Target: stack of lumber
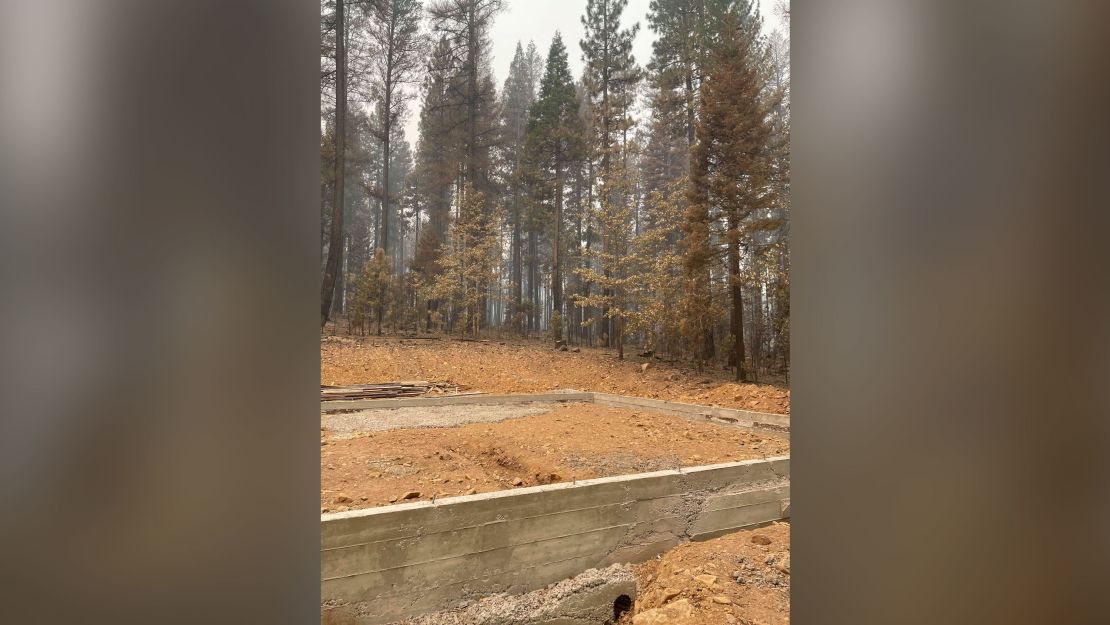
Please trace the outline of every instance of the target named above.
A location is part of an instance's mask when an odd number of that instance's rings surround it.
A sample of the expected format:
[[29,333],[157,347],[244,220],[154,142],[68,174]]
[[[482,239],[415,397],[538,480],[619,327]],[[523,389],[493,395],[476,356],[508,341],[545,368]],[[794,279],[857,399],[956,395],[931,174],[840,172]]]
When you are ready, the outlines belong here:
[[411,382],[391,382],[361,385],[341,386],[321,386],[321,401],[338,400],[371,399],[382,399],[419,396],[427,393],[430,388],[429,382],[424,381],[415,381]]

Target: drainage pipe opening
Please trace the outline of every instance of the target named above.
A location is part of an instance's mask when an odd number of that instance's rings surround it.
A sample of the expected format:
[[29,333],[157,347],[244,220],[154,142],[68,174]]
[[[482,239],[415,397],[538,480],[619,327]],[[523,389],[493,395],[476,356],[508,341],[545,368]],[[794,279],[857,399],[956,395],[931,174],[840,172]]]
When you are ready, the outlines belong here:
[[613,622],[616,623],[622,615],[631,611],[632,607],[632,599],[627,595],[622,594],[615,599],[613,606]]

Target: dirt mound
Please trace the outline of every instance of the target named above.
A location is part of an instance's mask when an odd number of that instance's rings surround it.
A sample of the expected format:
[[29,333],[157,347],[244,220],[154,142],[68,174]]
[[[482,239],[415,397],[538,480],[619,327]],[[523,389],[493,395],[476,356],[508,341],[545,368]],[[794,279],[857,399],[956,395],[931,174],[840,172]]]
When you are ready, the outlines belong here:
[[683,544],[653,560],[634,567],[640,593],[632,612],[618,622],[622,625],[651,625],[666,623],[670,625],[785,625],[789,624],[790,571],[789,522],[776,522],[766,527],[742,531],[705,542]]

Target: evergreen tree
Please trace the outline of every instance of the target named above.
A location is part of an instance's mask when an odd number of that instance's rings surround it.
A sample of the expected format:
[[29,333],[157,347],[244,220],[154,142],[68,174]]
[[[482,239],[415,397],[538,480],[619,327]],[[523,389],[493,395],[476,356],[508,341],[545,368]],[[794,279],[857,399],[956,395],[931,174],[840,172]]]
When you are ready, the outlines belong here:
[[[500,95],[491,72],[490,26],[506,0],[321,0],[321,275],[334,286],[322,286],[321,315],[347,313],[349,331],[440,328],[474,334],[497,324],[561,340],[591,344],[598,338],[623,358],[626,344],[674,356],[692,355],[699,366],[725,357],[739,379],[758,380],[765,372],[788,371],[790,162],[789,38],[778,32],[763,36],[754,0],[651,0],[647,21],[655,38],[646,74],[637,67],[631,48],[639,26],[621,27],[627,0],[587,0],[581,49],[585,69],[576,83],[571,75],[565,45],[556,32],[545,59],[532,44],[518,44]],[[426,67],[420,95],[419,139],[410,147],[402,129],[407,82],[416,74],[389,57],[419,37],[421,2],[426,4],[432,45],[408,49]],[[643,76],[646,111],[633,114]]]
[[393,275],[390,261],[384,251],[379,248],[373,260],[363,266],[357,279],[348,318],[349,327],[357,327],[361,334],[366,334],[366,325],[371,318],[375,318],[377,327],[376,331],[377,335],[382,335],[383,312],[389,307],[392,300],[393,284]]
[[436,52],[445,55],[444,62],[453,69],[448,92],[448,101],[455,110],[461,131],[457,136],[461,161],[457,189],[460,195],[469,187],[484,194],[489,191],[490,171],[490,150],[496,139],[496,93],[489,67],[490,45],[489,32],[494,18],[503,8],[504,0],[436,0],[427,7],[433,21],[434,29],[445,45]]
[[577,119],[579,108],[575,85],[568,65],[567,52],[560,35],[556,33],[549,52],[538,99],[530,108],[525,146],[525,170],[533,195],[541,206],[548,208],[552,247],[551,273],[552,313],[558,313],[560,321],[563,316],[562,273],[565,223],[563,218],[564,198],[574,164],[580,160],[583,140]]
[[419,68],[425,39],[419,30],[423,12],[420,0],[370,0],[362,5],[367,15],[367,30],[373,61],[373,95],[377,103],[379,125],[375,130],[381,145],[383,164],[381,171],[381,190],[382,196],[379,224],[378,246],[386,251],[387,255],[392,255],[391,238],[394,228],[392,221],[395,182],[390,183],[394,172],[392,160],[395,151],[394,140],[399,135],[409,97],[405,89],[408,84],[414,81]]
[[420,135],[417,149],[416,178],[428,220],[419,237],[412,267],[426,280],[431,280],[437,270],[437,260],[446,238],[447,229],[450,223],[453,186],[459,161],[457,136],[458,132],[457,111],[451,100],[450,84],[454,70],[450,63],[449,44],[445,37],[441,37],[431,55],[424,88],[419,129]]
[[445,245],[437,262],[440,270],[433,281],[427,288],[427,298],[447,303],[448,327],[460,327],[463,333],[477,333],[483,325],[485,308],[483,304],[491,284],[497,280],[499,250],[498,246],[497,225],[501,217],[498,210],[487,212],[484,207],[487,201],[483,193],[476,191],[469,184],[463,192],[458,217],[452,226],[451,243]]
[[336,288],[336,282],[342,267],[344,191],[347,100],[347,66],[345,33],[347,32],[344,0],[336,0],[334,13],[335,67],[334,81],[335,87],[335,122],[333,196],[329,242],[321,289],[321,327],[325,326],[331,314]]
[[[413,167],[413,155],[409,144],[404,137],[404,130],[400,125],[394,128],[394,136],[390,144],[392,154],[389,163],[390,170],[389,181],[389,195],[396,208],[390,213],[397,215],[387,222],[383,220],[381,230],[389,235],[382,234],[382,246],[386,251],[392,264],[403,272],[403,251],[405,231],[405,219],[403,214],[403,205],[406,179]],[[389,248],[384,248],[384,245],[390,241],[395,243]]]
[[[691,208],[704,197],[709,197],[717,206],[726,225],[724,240],[727,250],[728,289],[731,302],[730,327],[730,363],[735,369],[737,380],[746,382],[743,291],[742,254],[747,240],[749,248],[753,230],[760,227],[761,212],[773,207],[775,202],[773,131],[771,116],[775,102],[766,88],[766,50],[760,36],[760,19],[749,1],[744,1],[723,17],[711,55],[709,70],[702,86],[703,111],[697,127],[696,162],[701,164],[692,172],[693,186]],[[691,233],[702,235],[699,215],[691,215]]]
[[[621,29],[621,16],[628,0],[587,0],[586,14],[582,18],[586,36],[580,43],[586,64],[585,81],[589,88],[594,117],[593,139],[597,156],[600,160],[600,191],[597,197],[601,204],[602,250],[599,258],[611,261],[615,258],[610,248],[613,244],[613,233],[609,229],[614,214],[629,214],[629,206],[618,206],[620,192],[625,186],[614,179],[614,161],[621,159],[621,151],[632,120],[629,112],[634,100],[634,88],[640,79],[640,70],[636,66],[631,47],[640,24],[627,29]],[[623,358],[623,344],[620,340],[619,315],[609,315],[608,306],[613,299],[611,293],[606,291],[602,293],[603,317],[609,321],[607,329],[604,333],[607,347],[613,345],[615,336],[620,357]],[[608,283],[612,277],[612,268],[605,265],[602,275]],[[626,163],[619,162],[623,170]]]
[[510,247],[511,260],[510,271],[511,302],[509,311],[511,327],[523,332],[524,313],[523,300],[523,247],[525,202],[524,179],[521,165],[523,157],[529,110],[535,100],[538,80],[538,71],[542,63],[534,44],[530,42],[527,52],[519,42],[503,90],[501,107],[502,119],[501,153],[506,201],[511,230]]
[[658,190],[685,173],[689,175],[690,189],[688,225],[692,230],[686,233],[684,252],[685,279],[689,306],[685,327],[699,365],[714,357],[714,320],[710,315],[713,305],[709,201],[707,190],[696,170],[705,170],[704,153],[696,150],[696,129],[701,107],[701,86],[709,64],[709,56],[723,16],[735,7],[737,0],[652,0],[647,21],[656,34],[649,68],[653,85],[651,131],[647,160],[647,183],[650,190]]

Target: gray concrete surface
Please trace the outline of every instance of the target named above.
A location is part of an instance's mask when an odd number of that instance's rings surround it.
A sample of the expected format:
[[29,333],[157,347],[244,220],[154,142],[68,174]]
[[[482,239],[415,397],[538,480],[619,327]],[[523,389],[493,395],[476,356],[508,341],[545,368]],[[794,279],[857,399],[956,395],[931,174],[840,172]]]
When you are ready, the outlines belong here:
[[557,484],[356,511],[321,515],[322,618],[324,622],[378,625],[429,612],[457,608],[463,603],[491,595],[527,593],[590,569],[644,561],[683,542],[707,538],[786,517],[789,504],[789,457],[782,457]]
[[576,401],[593,401],[592,393],[569,390],[561,390],[548,393],[528,394],[489,394],[449,395],[437,397],[421,397],[386,399],[346,400],[327,400],[321,402],[321,411],[404,407],[425,407],[451,405],[491,405],[536,402],[546,402],[550,403]]
[[709,406],[596,392],[585,392],[567,389],[548,393],[503,395],[483,394],[450,396],[365,400],[327,401],[321,402],[321,413],[341,411],[423,407],[436,407],[470,405],[496,406],[537,403],[591,402],[607,406],[647,410],[730,426],[762,434],[770,434],[789,438],[790,416],[713,406]]
[[763,433],[789,434],[790,416],[713,406],[708,406],[670,401],[601,393],[592,393],[592,401],[601,405],[628,408],[642,408],[668,414],[734,426]]
[[473,423],[487,423],[540,414],[551,411],[551,403],[530,402],[496,405],[449,404],[435,407],[415,407],[381,408],[344,412],[325,413],[321,415],[321,426],[340,437],[353,435],[359,432],[369,432],[408,428],[437,428],[452,427]]

